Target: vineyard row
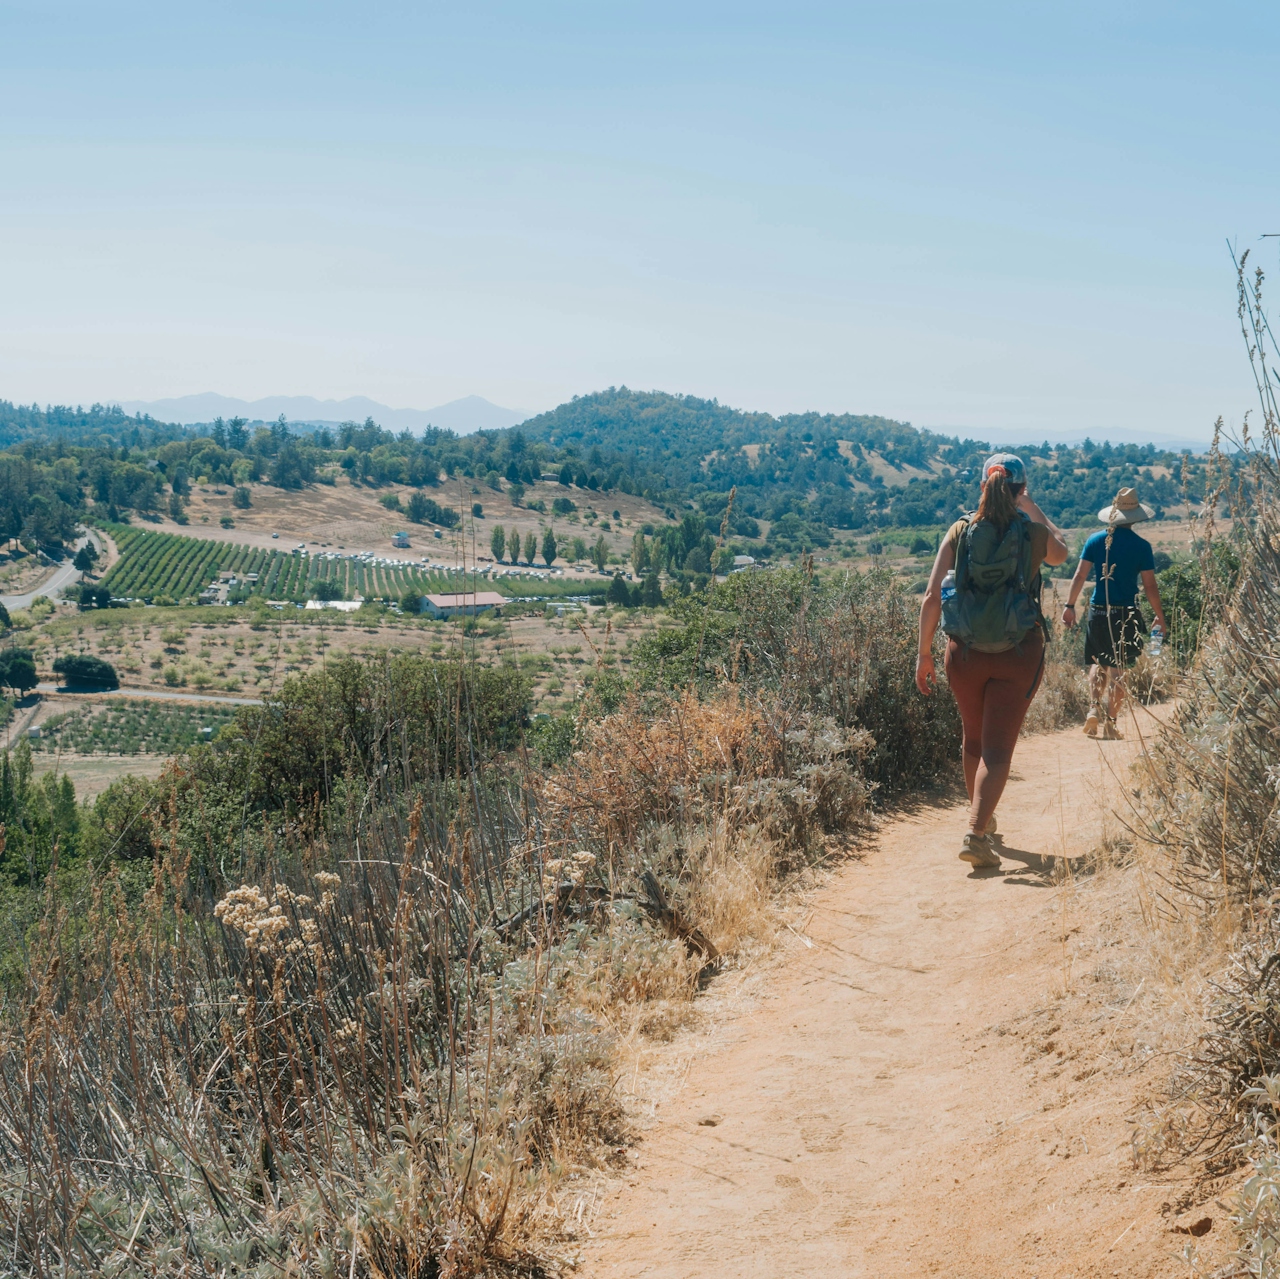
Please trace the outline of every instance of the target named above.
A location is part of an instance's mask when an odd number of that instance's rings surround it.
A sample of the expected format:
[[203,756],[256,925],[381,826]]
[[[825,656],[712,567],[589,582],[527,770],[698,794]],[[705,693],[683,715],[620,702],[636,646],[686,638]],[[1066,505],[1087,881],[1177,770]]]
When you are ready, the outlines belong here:
[[[370,564],[347,558],[332,559],[157,532],[119,524],[107,529],[120,551],[120,558],[102,581],[113,597],[178,603],[192,600],[222,572],[235,573],[240,593],[297,602],[307,599],[318,581],[334,581],[340,586],[344,598],[375,597],[398,599],[410,590],[425,594],[466,589],[472,575],[440,570],[426,571],[409,564]],[[562,583],[536,583],[542,592],[561,594]],[[504,581],[491,587],[506,594],[515,594]],[[256,574],[257,581],[245,584],[245,577]]]

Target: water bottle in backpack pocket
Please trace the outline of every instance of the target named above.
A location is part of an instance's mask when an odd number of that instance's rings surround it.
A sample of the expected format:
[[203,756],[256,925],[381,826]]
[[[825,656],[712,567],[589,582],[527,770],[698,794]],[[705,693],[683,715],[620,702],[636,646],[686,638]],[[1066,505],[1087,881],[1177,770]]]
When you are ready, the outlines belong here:
[[965,646],[988,652],[1003,651],[1016,646],[1039,621],[1040,610],[1030,591],[1032,529],[1029,519],[1020,511],[1005,530],[988,521],[968,519],[957,540],[954,593],[948,598],[944,588],[942,606],[944,632]]

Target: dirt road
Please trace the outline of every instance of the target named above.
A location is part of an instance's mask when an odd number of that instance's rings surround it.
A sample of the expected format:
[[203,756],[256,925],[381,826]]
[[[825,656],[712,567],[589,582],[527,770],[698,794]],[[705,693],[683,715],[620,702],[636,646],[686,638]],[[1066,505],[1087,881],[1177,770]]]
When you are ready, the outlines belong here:
[[[1184,1221],[1214,1218],[1201,1254],[1222,1250],[1226,1232],[1220,1208],[1196,1208],[1184,1182],[1134,1170],[1130,1118],[1167,1061],[1135,1031],[1134,989],[1123,960],[1141,950],[1132,877],[1118,871],[1087,880],[1077,858],[1097,842],[1135,743],[1093,743],[1074,730],[1023,741],[1000,813],[1005,870],[977,873],[956,859],[964,809],[933,807],[887,822],[869,856],[840,870],[811,901],[812,914],[769,975],[755,998],[694,1045],[671,1045],[688,1056],[683,1085],[665,1096],[629,1172],[596,1207],[580,1273],[598,1277],[946,1276],[950,1279],[1186,1276]],[[1076,865],[1063,882],[1063,854]]]

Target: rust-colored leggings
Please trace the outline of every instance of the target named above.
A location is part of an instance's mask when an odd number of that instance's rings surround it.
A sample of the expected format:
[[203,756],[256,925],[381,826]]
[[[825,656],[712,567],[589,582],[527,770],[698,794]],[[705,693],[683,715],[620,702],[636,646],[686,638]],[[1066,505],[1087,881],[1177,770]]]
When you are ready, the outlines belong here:
[[1044,642],[1039,628],[1025,638],[1020,648],[993,654],[964,649],[953,639],[948,642],[944,667],[962,719],[965,780],[971,802],[970,825],[974,831],[984,832],[1006,785],[1019,732],[1043,674]]

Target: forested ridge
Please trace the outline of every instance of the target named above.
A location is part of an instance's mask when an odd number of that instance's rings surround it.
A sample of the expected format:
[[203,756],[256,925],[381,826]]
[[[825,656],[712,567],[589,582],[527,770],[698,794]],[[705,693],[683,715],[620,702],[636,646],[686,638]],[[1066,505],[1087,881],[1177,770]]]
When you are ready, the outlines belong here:
[[[375,488],[396,484],[429,489],[454,476],[510,492],[518,504],[527,485],[551,479],[567,490],[644,495],[675,520],[691,505],[716,524],[737,489],[730,533],[747,541],[760,537],[762,520],[771,523],[772,545],[784,551],[828,543],[831,530],[943,527],[973,504],[977,472],[990,444],[946,437],[879,416],[747,413],[708,400],[621,387],[578,397],[515,428],[463,436],[432,428],[420,436],[387,431],[371,420],[303,431],[281,420],[268,426],[234,419],[188,428],[124,414],[118,407],[26,407],[0,402],[0,534],[56,549],[85,515],[113,521],[166,508],[179,521],[191,482],[240,486],[260,481],[292,490],[346,476],[354,483]],[[1066,525],[1088,524],[1122,485],[1134,485],[1159,514],[1202,499],[1209,479],[1205,456],[1086,441],[1080,448],[1022,444],[1035,494],[1051,517]],[[426,497],[416,500],[416,518],[441,523],[441,507]]]
[[[740,510],[771,521],[791,513],[819,526],[848,528],[944,524],[972,505],[976,472],[992,446],[987,442],[947,437],[878,416],[804,414],[774,416],[731,409],[713,401],[656,392],[635,392],[623,387],[581,397],[524,423],[521,432],[585,459],[597,473],[627,475],[641,490],[663,495],[669,501],[694,500],[711,514],[723,509],[727,492],[737,486]],[[1180,505],[1185,490],[1194,501],[1203,495],[1204,458],[1136,445],[1086,444],[1076,448],[1031,443],[1017,446],[1031,468],[1031,484],[1048,511],[1063,523],[1089,522],[1122,484],[1139,485],[1145,499],[1162,508]]]

